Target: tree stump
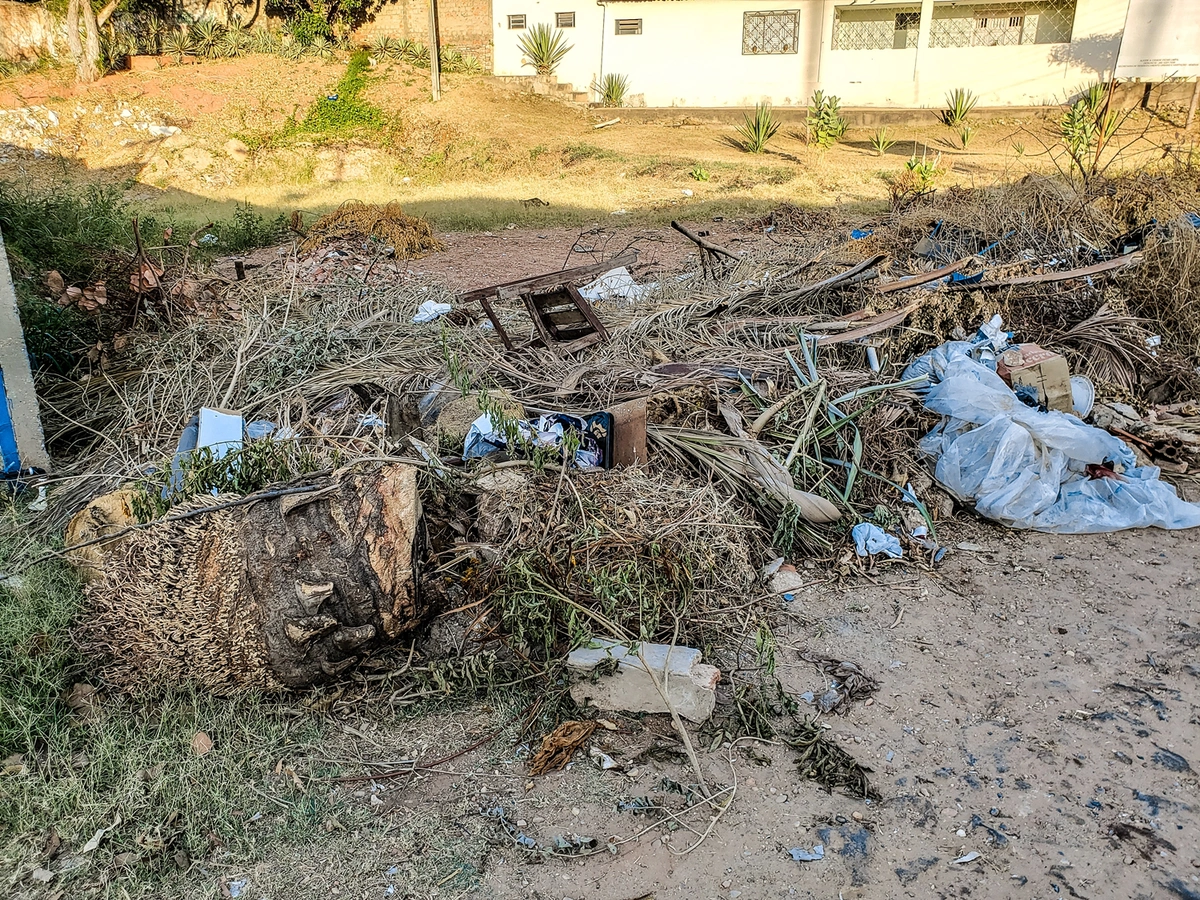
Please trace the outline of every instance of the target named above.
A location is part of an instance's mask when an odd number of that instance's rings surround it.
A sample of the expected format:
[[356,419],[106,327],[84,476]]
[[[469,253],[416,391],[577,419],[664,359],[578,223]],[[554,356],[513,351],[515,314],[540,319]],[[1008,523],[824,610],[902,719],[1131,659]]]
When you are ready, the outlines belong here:
[[[414,467],[391,464],[371,473],[341,477],[311,493],[289,495],[155,525],[132,533],[105,548],[100,575],[86,589],[91,604],[79,633],[83,645],[103,656],[101,674],[113,685],[129,691],[189,682],[223,694],[249,689],[278,690],[300,688],[335,678],[353,667],[366,653],[416,628],[430,613],[419,596],[418,573],[421,510]],[[222,498],[194,500],[192,508],[218,505]]]

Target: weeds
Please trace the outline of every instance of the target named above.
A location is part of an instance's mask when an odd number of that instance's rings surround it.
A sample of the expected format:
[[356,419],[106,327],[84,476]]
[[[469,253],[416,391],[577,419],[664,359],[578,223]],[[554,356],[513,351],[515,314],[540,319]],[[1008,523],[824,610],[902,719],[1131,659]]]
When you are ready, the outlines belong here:
[[891,137],[886,126],[882,126],[874,132],[870,139],[871,146],[876,152],[878,156],[882,156],[896,143],[896,139]]
[[958,129],[965,125],[969,116],[978,103],[978,97],[968,90],[963,88],[958,88],[946,95],[947,108],[942,111],[939,116],[942,123],[952,129]]
[[333,137],[343,136],[364,130],[376,130],[382,128],[385,123],[384,113],[378,107],[362,99],[361,95],[367,84],[366,73],[370,65],[369,55],[364,49],[353,53],[345,73],[339,81],[333,94],[316,102],[310,109],[303,120],[292,128],[292,133],[321,134]]
[[958,129],[958,135],[962,149],[967,150],[971,140],[977,131],[970,126],[965,124]]
[[1114,82],[1108,85],[1096,84],[1085,90],[1083,96],[1065,111],[1059,121],[1059,129],[1062,143],[1066,150],[1072,168],[1085,181],[1100,174],[1121,154],[1119,149],[1111,154],[1106,163],[1102,157],[1122,124],[1132,111],[1122,113],[1110,108]]
[[817,89],[810,99],[806,121],[810,143],[814,144],[822,149],[827,149],[842,138],[847,130],[848,124],[840,113],[840,98],[831,95],[826,97],[823,91]]
[[525,58],[522,64],[534,67],[537,74],[545,76],[552,75],[568,52],[572,49],[573,45],[568,44],[565,35],[561,30],[553,29],[547,24],[539,23],[520,35],[518,45]]
[[708,182],[710,179],[710,174],[701,164],[697,164],[692,167],[690,174],[693,180],[701,182]]
[[743,123],[737,127],[737,133],[742,139],[742,146],[746,152],[758,154],[764,152],[767,144],[777,132],[780,126],[769,105],[763,104],[757,104],[753,116],[745,115]]

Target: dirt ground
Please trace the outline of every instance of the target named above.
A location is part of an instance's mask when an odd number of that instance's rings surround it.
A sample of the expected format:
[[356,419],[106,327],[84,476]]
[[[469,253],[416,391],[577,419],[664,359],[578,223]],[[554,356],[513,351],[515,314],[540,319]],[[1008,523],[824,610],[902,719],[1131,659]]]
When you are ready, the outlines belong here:
[[[748,742],[699,754],[711,789],[736,788],[727,811],[712,825],[702,806],[679,816],[675,830],[655,826],[652,817],[617,811],[617,802],[643,796],[679,812],[685,798],[661,791],[663,776],[685,783],[696,780],[686,765],[638,756],[671,729],[665,717],[614,717],[618,732],[599,732],[599,742],[627,771],[601,772],[579,756],[565,773],[529,779],[522,749],[497,739],[419,777],[385,781],[343,794],[345,802],[374,810],[375,826],[353,834],[322,835],[282,856],[240,869],[236,860],[198,875],[192,896],[211,895],[233,878],[253,897],[450,897],[628,900],[635,898],[1058,898],[1195,898],[1200,896],[1200,813],[1195,766],[1200,758],[1200,623],[1193,534],[1147,531],[1095,536],[1020,535],[969,519],[945,526],[941,539],[957,549],[932,573],[898,563],[862,577],[832,583],[825,570],[812,570],[812,584],[781,605],[790,627],[778,633],[781,678],[790,691],[823,693],[825,678],[798,656],[803,651],[853,661],[882,683],[872,701],[821,719],[837,742],[872,771],[880,802],[851,799],[799,778],[787,747]],[[504,723],[498,711],[483,706],[389,731],[346,720],[344,746],[328,750],[380,760],[404,757],[424,744],[432,757],[470,746]],[[500,805],[519,830],[544,845],[564,836],[595,836],[602,851],[585,858],[547,858],[524,853],[483,810]],[[796,863],[786,851],[821,844],[822,860]]]

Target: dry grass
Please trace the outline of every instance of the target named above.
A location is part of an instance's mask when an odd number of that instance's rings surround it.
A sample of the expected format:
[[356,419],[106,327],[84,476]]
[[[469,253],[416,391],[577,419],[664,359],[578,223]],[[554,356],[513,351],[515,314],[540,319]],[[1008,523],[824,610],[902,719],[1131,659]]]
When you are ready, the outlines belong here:
[[427,221],[421,218],[405,215],[399,203],[390,203],[383,205],[363,203],[359,201],[348,201],[329,214],[323,216],[308,228],[302,248],[308,251],[334,241],[374,239],[391,248],[399,259],[414,259],[444,248],[434,235]]

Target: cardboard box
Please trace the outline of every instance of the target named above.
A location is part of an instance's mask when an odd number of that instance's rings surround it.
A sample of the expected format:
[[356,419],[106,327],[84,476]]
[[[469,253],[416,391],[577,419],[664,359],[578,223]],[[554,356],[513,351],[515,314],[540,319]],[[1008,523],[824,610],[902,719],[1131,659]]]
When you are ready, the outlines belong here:
[[997,361],[997,373],[1015,390],[1025,385],[1035,389],[1040,404],[1050,410],[1056,410],[1070,414],[1074,413],[1069,368],[1065,359],[1059,354],[1046,350],[1035,344],[1022,344],[1015,348],[1004,352]]

